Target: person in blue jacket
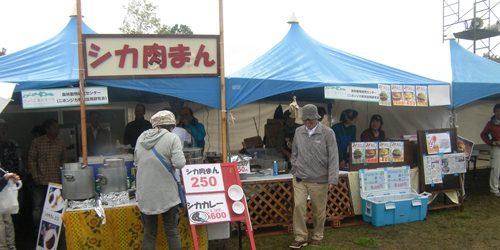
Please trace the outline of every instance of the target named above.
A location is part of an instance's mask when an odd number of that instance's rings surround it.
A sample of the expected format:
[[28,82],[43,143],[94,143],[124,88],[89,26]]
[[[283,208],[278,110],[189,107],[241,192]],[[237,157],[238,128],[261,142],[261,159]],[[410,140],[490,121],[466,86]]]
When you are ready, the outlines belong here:
[[357,121],[358,112],[352,109],[347,109],[342,112],[340,118],[340,122],[331,126],[334,132],[337,140],[337,144],[339,157],[339,169],[346,169],[348,161],[348,153],[347,151],[351,142],[356,142],[356,127],[355,125]]
[[206,135],[205,129],[203,124],[198,121],[198,119],[193,116],[193,112],[191,108],[187,107],[185,107],[181,109],[180,116],[181,117],[180,121],[181,122],[177,125],[183,128],[193,137],[195,142],[193,146],[198,147],[204,149],[205,144],[205,140],[204,139]]

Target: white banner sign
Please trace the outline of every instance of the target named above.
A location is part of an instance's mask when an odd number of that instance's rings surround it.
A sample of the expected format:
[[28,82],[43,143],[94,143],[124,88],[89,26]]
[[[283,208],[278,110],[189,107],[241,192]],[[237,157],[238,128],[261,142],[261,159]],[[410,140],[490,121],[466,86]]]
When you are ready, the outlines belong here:
[[379,90],[376,88],[357,87],[337,86],[325,86],[324,89],[325,95],[325,99],[349,100],[358,101],[379,102]]
[[219,53],[219,36],[215,35],[125,35],[116,35],[88,34],[84,35],[85,51],[84,58],[86,66],[86,79],[107,79],[129,77],[182,77],[205,76],[219,76],[219,65],[218,61]]
[[221,223],[220,222],[232,221],[229,213],[228,206],[226,199],[225,193],[216,193],[214,194],[192,195],[186,195],[187,204],[189,220],[191,225],[196,224]]
[[194,164],[192,165],[187,165],[182,168],[182,174],[184,186],[187,194],[194,193],[224,191],[224,185],[221,168],[220,164]]
[[[49,108],[73,106],[80,106],[80,101],[79,88],[59,88],[55,89],[49,89],[27,90],[21,92],[23,109]],[[108,104],[108,96],[107,87],[85,87],[85,105],[97,105]]]

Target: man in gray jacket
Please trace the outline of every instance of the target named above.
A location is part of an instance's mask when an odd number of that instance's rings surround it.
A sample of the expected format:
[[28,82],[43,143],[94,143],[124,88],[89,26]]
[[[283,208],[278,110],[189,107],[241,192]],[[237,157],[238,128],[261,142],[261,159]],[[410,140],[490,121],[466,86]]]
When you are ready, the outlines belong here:
[[[338,162],[338,152],[335,135],[332,129],[318,122],[319,116],[316,105],[308,104],[302,108],[302,114],[301,119],[305,125],[296,129],[294,139],[291,162],[292,166],[294,198],[293,225],[295,240],[290,244],[290,248],[297,249],[309,245],[319,245],[323,238],[324,226],[326,215],[326,207],[328,191],[338,184],[339,169]],[[310,196],[312,208],[314,229],[312,231],[311,241],[308,244],[308,231],[306,226],[307,214],[307,209],[306,205],[308,196]]]
[[[160,156],[171,170],[180,169],[184,166],[186,162],[179,137],[171,132],[175,126],[176,122],[174,114],[169,111],[160,111],[151,117],[151,121],[153,128],[145,131],[141,134],[137,140],[134,157],[137,170],[136,182],[137,188],[136,195],[139,208],[141,212],[141,220],[144,226],[144,233],[142,245],[142,249],[155,249],[157,231],[158,215],[162,213],[164,231],[170,249],[182,249],[182,245],[180,235],[178,230],[179,216],[179,205],[181,201],[179,197],[177,184],[173,176],[160,160]],[[158,152],[158,157],[153,152],[153,148]]]

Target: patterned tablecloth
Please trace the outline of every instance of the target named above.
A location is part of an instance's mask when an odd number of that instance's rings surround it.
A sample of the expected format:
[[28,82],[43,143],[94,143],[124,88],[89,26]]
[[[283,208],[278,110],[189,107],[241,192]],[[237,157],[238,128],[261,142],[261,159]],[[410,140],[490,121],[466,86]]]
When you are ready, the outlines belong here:
[[[122,249],[142,249],[143,227],[140,217],[140,211],[135,205],[122,207],[110,208],[105,208],[106,220],[106,224],[102,225],[101,220],[96,214],[94,210],[72,211],[67,212],[62,216],[66,226],[66,237],[67,249],[107,249],[111,250]],[[186,210],[182,209],[180,213],[181,219],[179,226],[183,249],[194,249],[190,225]],[[196,226],[197,237],[198,236],[199,249],[208,249],[208,239],[206,226]],[[168,245],[163,230],[163,224],[159,217],[158,230],[158,236],[156,245],[156,249],[168,249]]]

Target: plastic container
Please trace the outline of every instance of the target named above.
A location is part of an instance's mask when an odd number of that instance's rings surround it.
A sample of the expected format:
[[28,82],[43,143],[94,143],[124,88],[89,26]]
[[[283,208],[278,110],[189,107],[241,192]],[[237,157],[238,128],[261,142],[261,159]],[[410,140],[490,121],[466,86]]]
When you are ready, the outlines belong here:
[[273,176],[278,176],[278,166],[276,161],[274,161],[273,164]]
[[427,204],[429,193],[424,192],[423,194],[411,193],[410,170],[409,166],[402,167],[393,167],[366,170],[368,169],[363,169],[359,170],[360,186],[360,194],[362,199],[363,221],[371,223],[375,226],[382,226],[417,221],[425,219],[427,212]]

